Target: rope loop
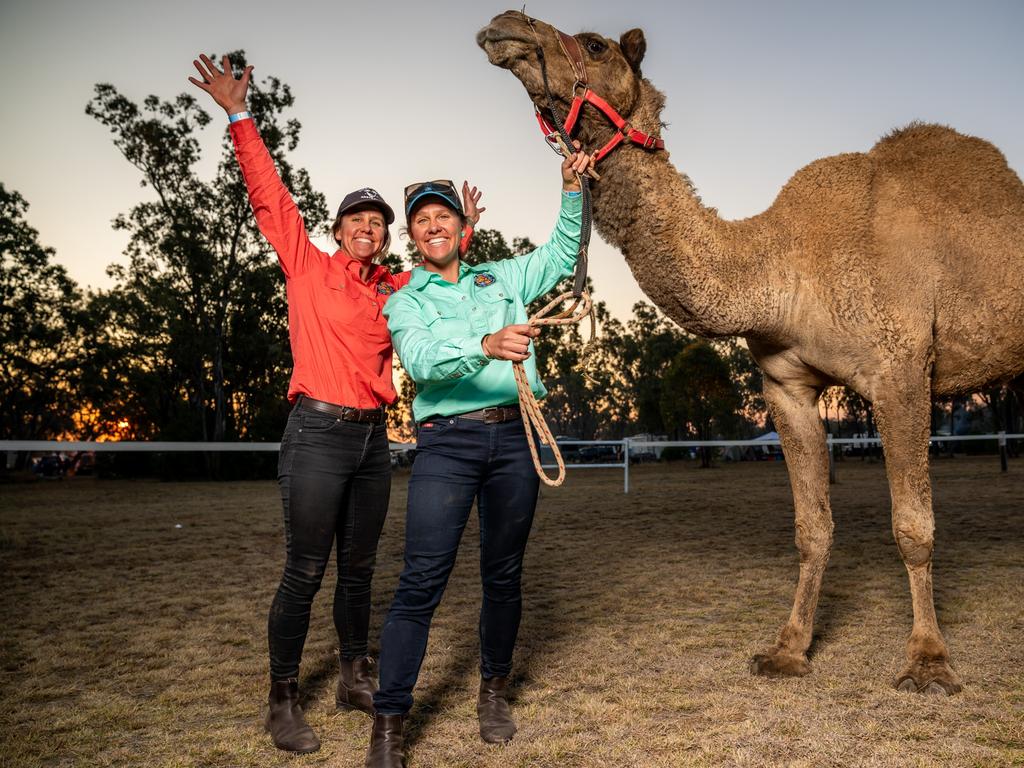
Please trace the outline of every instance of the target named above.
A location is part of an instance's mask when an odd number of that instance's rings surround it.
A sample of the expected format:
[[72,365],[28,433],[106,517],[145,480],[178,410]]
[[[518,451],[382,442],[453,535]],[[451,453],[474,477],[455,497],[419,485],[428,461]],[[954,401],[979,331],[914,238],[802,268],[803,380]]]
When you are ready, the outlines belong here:
[[[538,476],[547,486],[556,487],[563,483],[566,472],[563,458],[531,388],[522,362],[514,361],[513,367],[520,403],[520,409],[529,448]],[[589,344],[595,339],[596,321],[589,292],[583,291],[578,297],[571,292],[561,294],[532,316],[527,323],[532,326],[568,325],[580,322],[589,315],[591,323],[591,334]],[[549,477],[542,467],[537,446],[533,434],[535,428],[542,445],[551,447],[558,469],[556,478]],[[571,305],[556,314],[552,314],[562,303],[571,300]]]

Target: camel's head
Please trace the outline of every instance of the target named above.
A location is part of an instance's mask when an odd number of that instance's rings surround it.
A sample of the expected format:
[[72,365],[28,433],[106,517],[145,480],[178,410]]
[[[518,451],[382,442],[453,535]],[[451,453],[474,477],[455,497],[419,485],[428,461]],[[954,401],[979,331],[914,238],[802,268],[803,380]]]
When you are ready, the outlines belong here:
[[[477,34],[477,42],[483,48],[492,64],[510,70],[523,84],[531,99],[546,117],[550,117],[537,51],[539,45],[544,51],[549,87],[563,116],[571,103],[576,77],[571,64],[560,44],[558,30],[547,24],[516,11],[508,11],[496,17]],[[633,29],[623,34],[618,42],[593,33],[586,32],[575,35],[586,70],[589,87],[628,120],[637,102],[640,90],[640,65],[646,49],[646,43],[642,29]],[[599,136],[610,131],[606,119],[587,108],[582,115],[579,136],[585,145],[591,145],[599,140]]]

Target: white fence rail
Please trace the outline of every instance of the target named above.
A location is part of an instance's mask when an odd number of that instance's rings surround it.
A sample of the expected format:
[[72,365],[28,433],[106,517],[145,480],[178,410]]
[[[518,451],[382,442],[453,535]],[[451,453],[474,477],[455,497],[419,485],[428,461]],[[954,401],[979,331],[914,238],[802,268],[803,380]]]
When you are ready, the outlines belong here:
[[[123,452],[132,451],[157,453],[172,452],[275,452],[279,450],[280,443],[260,442],[180,442],[112,441],[108,442],[74,441],[0,441],[0,451],[41,453],[62,452]],[[674,448],[694,448],[763,447],[782,444],[779,439],[718,440],[708,441],[643,441],[626,438],[617,440],[558,440],[558,446],[582,446],[605,445],[618,446],[622,458],[622,462],[566,463],[566,469],[623,469],[624,494],[629,492],[630,453],[655,449]],[[972,441],[996,441],[1005,462],[1005,449],[1007,440],[1024,440],[1024,433],[1011,433],[1000,432],[995,434],[950,436],[934,435],[930,437],[930,444]],[[881,438],[837,438],[827,435],[830,460],[833,446],[852,446],[881,445]],[[391,450],[402,451],[415,448],[415,443],[390,443]],[[545,469],[555,468],[555,464],[544,464]]]

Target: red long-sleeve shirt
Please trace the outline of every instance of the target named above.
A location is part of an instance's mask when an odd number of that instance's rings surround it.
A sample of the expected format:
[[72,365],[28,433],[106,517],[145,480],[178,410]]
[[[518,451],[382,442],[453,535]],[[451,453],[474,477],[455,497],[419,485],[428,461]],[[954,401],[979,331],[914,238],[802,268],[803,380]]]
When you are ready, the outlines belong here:
[[293,403],[299,394],[341,405],[368,409],[395,402],[397,396],[392,379],[392,345],[382,308],[391,293],[408,283],[410,273],[393,274],[382,266],[374,266],[365,282],[360,276],[361,263],[339,250],[332,256],[318,249],[310,240],[297,206],[283,183],[252,119],[246,119],[230,124],[231,135],[259,229],[277,253],[286,280],[290,341],[294,366],[287,397]]

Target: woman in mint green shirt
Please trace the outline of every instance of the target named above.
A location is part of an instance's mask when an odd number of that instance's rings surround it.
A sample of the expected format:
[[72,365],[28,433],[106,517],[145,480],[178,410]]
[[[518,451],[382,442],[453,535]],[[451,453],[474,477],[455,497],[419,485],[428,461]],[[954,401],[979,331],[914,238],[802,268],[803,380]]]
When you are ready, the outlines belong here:
[[478,502],[483,600],[480,617],[481,681],[477,708],[482,739],[489,742],[509,742],[516,729],[505,697],[521,612],[521,568],[539,488],[519,411],[512,361],[523,361],[535,396],[545,396],[530,349],[539,329],[528,326],[525,306],[552,289],[574,269],[580,238],[581,206],[578,176],[593,162],[587,154],[577,153],[563,162],[560,214],[550,241],[529,254],[470,267],[459,260],[458,246],[464,221],[463,209],[452,182],[438,181],[412,185],[406,190],[405,208],[409,233],[425,263],[413,270],[408,286],[391,296],[384,309],[396,352],[418,388],[412,411],[419,425],[417,455],[409,485],[404,570],[382,632],[379,689],[374,698],[376,714],[366,766],[402,766],[402,724],[413,703],[412,694],[423,658],[433,611],[441,600],[473,502]]

